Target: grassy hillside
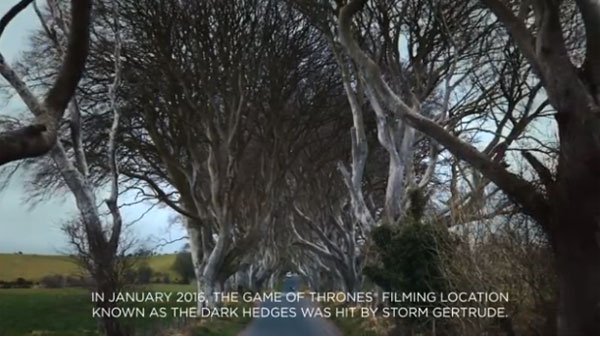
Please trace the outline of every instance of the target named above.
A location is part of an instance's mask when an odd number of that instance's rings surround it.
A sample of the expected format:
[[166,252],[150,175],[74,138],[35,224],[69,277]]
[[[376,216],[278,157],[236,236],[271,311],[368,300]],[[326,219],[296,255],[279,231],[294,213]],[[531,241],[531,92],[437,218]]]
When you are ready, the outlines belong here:
[[151,257],[148,262],[151,268],[156,272],[168,273],[171,277],[178,276],[177,274],[171,270],[171,268],[175,260],[175,254],[167,254],[161,255]]
[[[29,255],[7,254],[0,254],[0,280],[11,281],[21,277],[29,280],[36,281],[45,276],[55,274],[66,275],[79,275],[78,267],[72,259],[68,256],[50,255]],[[148,262],[151,268],[156,272],[167,273],[173,278],[177,278],[177,275],[171,269],[175,257],[174,253],[165,255],[153,256],[149,258]]]

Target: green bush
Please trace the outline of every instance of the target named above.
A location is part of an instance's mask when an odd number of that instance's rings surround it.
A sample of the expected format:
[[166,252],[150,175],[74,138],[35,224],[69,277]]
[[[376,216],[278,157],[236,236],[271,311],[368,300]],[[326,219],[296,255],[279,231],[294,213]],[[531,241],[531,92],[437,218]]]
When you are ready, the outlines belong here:
[[147,263],[144,263],[137,268],[137,282],[140,284],[149,284],[151,281],[154,271]]
[[181,283],[188,284],[195,277],[194,266],[193,267],[192,257],[190,252],[183,251],[176,254],[175,260],[172,265],[171,269],[177,273],[181,276]]
[[[416,193],[412,199],[412,206],[403,220],[396,224],[384,224],[374,229],[372,233],[372,239],[374,246],[374,253],[365,267],[364,274],[372,281],[386,291],[403,292],[444,292],[447,288],[448,283],[444,277],[443,258],[450,251],[451,245],[448,231],[440,225],[422,220],[422,215],[424,202],[422,197]],[[409,328],[411,333],[419,333],[418,328],[426,322],[417,319],[413,320],[405,320],[402,324]],[[406,329],[395,331],[401,333],[407,333]],[[435,303],[428,303],[429,306]]]
[[53,274],[55,275],[48,275],[43,277],[40,281],[40,285],[46,288],[62,288],[66,286],[65,278],[63,275],[59,275]]
[[365,273],[375,284],[388,291],[418,292],[443,291],[446,283],[443,277],[442,268],[442,252],[447,246],[447,233],[432,224],[411,220],[405,222],[399,226],[383,225],[373,230],[373,240],[377,256],[374,263],[365,266]]

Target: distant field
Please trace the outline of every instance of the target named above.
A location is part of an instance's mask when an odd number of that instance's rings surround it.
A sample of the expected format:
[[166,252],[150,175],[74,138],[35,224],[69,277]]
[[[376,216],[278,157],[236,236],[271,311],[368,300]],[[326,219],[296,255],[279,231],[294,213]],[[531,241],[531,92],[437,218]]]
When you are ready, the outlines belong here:
[[[58,274],[66,276],[71,275],[79,275],[78,267],[70,257],[57,255],[36,255],[0,254],[0,280],[8,281],[12,281],[20,277],[24,278],[28,280],[37,281],[43,277],[49,275]],[[153,256],[149,258],[148,262],[150,266],[155,272],[168,273],[173,279],[178,277],[176,273],[170,269],[175,259],[175,254],[167,254],[163,255]]]

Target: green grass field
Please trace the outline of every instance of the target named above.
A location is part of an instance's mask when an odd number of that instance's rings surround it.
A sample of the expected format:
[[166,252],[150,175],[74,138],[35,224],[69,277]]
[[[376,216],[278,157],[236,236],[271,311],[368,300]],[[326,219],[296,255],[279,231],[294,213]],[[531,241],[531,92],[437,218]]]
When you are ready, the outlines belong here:
[[[92,315],[93,304],[88,290],[80,288],[69,288],[53,289],[34,288],[30,289],[0,289],[0,335],[35,335],[44,334],[55,335],[98,334],[97,324]],[[163,323],[156,319],[146,318],[137,318],[135,319],[126,319],[126,324],[134,326],[136,330],[144,332],[152,329],[156,323]],[[193,291],[192,286],[172,285],[152,285],[152,291]]]
[[71,334],[93,334],[96,329],[96,323],[90,316],[91,304],[83,289],[0,289],[0,335],[9,335]]
[[[92,303],[89,291],[79,288],[48,289],[34,288],[32,289],[0,289],[0,335],[95,335],[99,334],[96,321],[92,316]],[[236,334],[243,329],[249,320],[245,319],[230,320],[224,319],[215,319],[203,321],[188,319],[183,326],[171,317],[163,318],[150,318],[146,317],[122,319],[123,324],[133,329],[135,334],[186,334],[225,335]],[[146,291],[164,291],[168,292],[187,291],[194,291],[193,286],[183,285],[153,285],[146,287]],[[171,302],[167,304],[155,304],[145,303],[137,306],[146,308],[147,313],[152,306],[174,307],[173,306],[187,307],[191,304],[180,304]]]
[[[99,335],[97,321],[92,316],[93,305],[89,291],[82,288],[61,288],[57,289],[37,288],[28,289],[0,289],[0,335]],[[170,316],[166,318],[126,318],[121,320],[128,329],[139,335],[169,334],[234,335],[244,328],[249,319],[214,319],[202,321],[190,319],[178,320]],[[48,275],[76,276],[82,274],[73,260],[69,256],[0,254],[0,280],[13,281],[20,277],[35,282]],[[175,258],[174,254],[149,257],[148,263],[155,273],[166,273],[174,280],[180,278],[171,268]],[[153,284],[145,286],[138,286],[127,291],[195,292],[195,288],[191,285],[165,284]],[[173,302],[167,304],[153,303],[136,304],[135,306],[145,308],[147,316],[153,306],[174,307],[172,306],[187,307],[194,305],[187,303],[177,303]]]
[[[29,255],[7,254],[0,254],[0,280],[7,281],[13,281],[20,277],[33,281],[39,281],[42,277],[56,274],[65,276],[76,275],[80,274],[79,268],[71,258],[67,256],[53,255]],[[161,255],[153,256],[148,259],[148,263],[155,272],[166,273],[173,279],[179,277],[175,272],[170,269],[175,259],[175,254]]]

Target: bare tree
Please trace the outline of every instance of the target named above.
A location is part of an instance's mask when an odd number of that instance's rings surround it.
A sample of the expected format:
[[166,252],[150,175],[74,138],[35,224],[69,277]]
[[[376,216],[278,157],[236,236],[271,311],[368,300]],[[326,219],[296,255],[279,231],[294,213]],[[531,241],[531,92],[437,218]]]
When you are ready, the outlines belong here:
[[[111,27],[115,42],[112,59],[113,65],[113,81],[108,88],[107,99],[112,121],[108,131],[107,150],[103,159],[109,169],[109,195],[105,202],[111,214],[112,223],[106,227],[96,200],[96,186],[91,180],[91,175],[88,163],[88,154],[83,144],[85,137],[82,131],[82,123],[81,112],[77,96],[67,99],[69,114],[69,129],[55,129],[69,136],[56,141],[49,153],[52,169],[61,177],[61,183],[65,184],[74,196],[80,215],[81,226],[68,226],[66,230],[73,242],[81,252],[89,271],[95,282],[95,291],[109,295],[119,290],[120,285],[118,272],[122,257],[119,255],[123,222],[117,203],[119,192],[119,172],[116,156],[120,114],[116,93],[121,84],[121,41],[116,2],[112,2],[111,10],[113,20]],[[59,2],[49,0],[46,15],[36,7],[36,11],[43,26],[43,31],[50,43],[56,57],[69,56],[71,45],[64,46],[62,36],[73,36],[75,26],[69,28],[66,23],[70,16],[75,16],[83,14],[73,10],[70,15],[64,13]],[[102,317],[100,321],[105,333],[112,335],[117,335],[125,333],[115,317]],[[103,308],[112,308],[115,304],[108,301],[100,301],[94,304]],[[48,163],[43,158],[35,160],[41,163]],[[73,7],[80,6],[82,2],[74,2]],[[64,138],[68,139],[68,147],[66,147]]]
[[[75,92],[78,82],[82,76],[88,52],[92,0],[72,0],[71,5],[71,18],[69,38],[61,67],[43,102],[38,99],[18,74],[7,63],[0,54],[0,72],[15,90],[35,117],[31,124],[12,131],[7,131],[0,134],[0,165],[24,158],[40,156],[50,151],[54,146],[58,138],[58,131],[63,114]],[[0,21],[0,35],[13,18],[29,5],[34,0],[20,0]]]
[[[272,240],[272,226],[285,217],[279,213],[287,207],[280,197],[287,187],[287,174],[298,162],[315,160],[314,165],[323,165],[322,161],[339,160],[344,151],[330,151],[342,140],[340,131],[348,127],[347,120],[339,118],[346,106],[333,59],[320,35],[285,3],[269,1],[221,2],[142,1],[122,3],[123,45],[123,84],[119,93],[123,99],[118,159],[120,172],[127,177],[126,188],[136,189],[142,197],[160,201],[185,217],[199,289],[209,293],[223,284],[239,270],[252,267],[272,276],[274,249],[262,250],[262,244]],[[104,73],[113,67],[105,47],[113,45],[110,39],[99,38],[90,61],[90,73],[81,89],[81,109],[85,112],[85,149],[94,153],[89,164],[92,181],[105,181],[111,174],[102,154],[107,150],[103,140],[104,135],[95,130],[109,127],[109,115],[96,108],[106,95],[99,88],[110,84]],[[99,13],[96,31],[105,30],[110,19]],[[318,146],[325,155],[316,159],[305,154],[308,146],[313,152]],[[223,24],[213,26],[212,17]]]
[[[125,230],[121,236],[117,253],[115,255],[115,260],[113,268],[110,272],[115,282],[115,291],[121,291],[131,280],[131,276],[135,271],[145,257],[136,253],[140,252],[140,242],[134,238],[131,234],[127,235]],[[96,258],[89,245],[88,237],[85,226],[80,219],[74,219],[65,223],[61,228],[63,232],[67,237],[70,248],[67,253],[73,256],[86,277],[91,277],[93,281],[96,270]],[[102,324],[98,326],[103,329]]]
[[339,289],[352,292],[360,290],[362,283],[362,272],[366,251],[365,247],[368,238],[362,230],[360,223],[355,220],[345,186],[335,169],[335,163],[330,163],[327,169],[321,172],[313,170],[307,168],[300,182],[302,189],[294,191],[292,195],[293,200],[288,222],[293,234],[291,243],[303,250],[310,252],[312,263],[319,265],[318,261],[339,276]]
[[[521,177],[511,172],[502,164],[452,134],[436,121],[422,114],[422,103],[417,99],[408,99],[391,86],[376,61],[359,46],[352,31],[352,19],[366,4],[367,0],[357,0],[348,2],[340,11],[338,20],[340,39],[346,50],[355,62],[368,87],[366,91],[372,105],[386,107],[389,115],[400,119],[432,138],[458,158],[470,164],[496,185],[543,227],[549,235],[555,251],[558,267],[560,295],[558,320],[560,333],[575,334],[596,334],[600,332],[600,293],[595,285],[600,282],[600,246],[596,239],[598,232],[598,210],[596,206],[600,200],[598,167],[600,143],[595,135],[599,125],[596,87],[598,79],[595,39],[599,14],[598,5],[592,1],[579,1],[575,4],[580,11],[587,38],[585,61],[577,65],[577,58],[571,56],[565,31],[572,22],[564,23],[566,3],[541,1],[522,1],[518,6],[518,15],[506,2],[495,0],[481,1],[507,29],[512,40],[531,66],[546,92],[551,106],[555,109],[560,143],[558,164],[555,175],[534,156],[524,155],[543,182],[543,190]],[[578,15],[572,15],[573,20],[577,20]]]

